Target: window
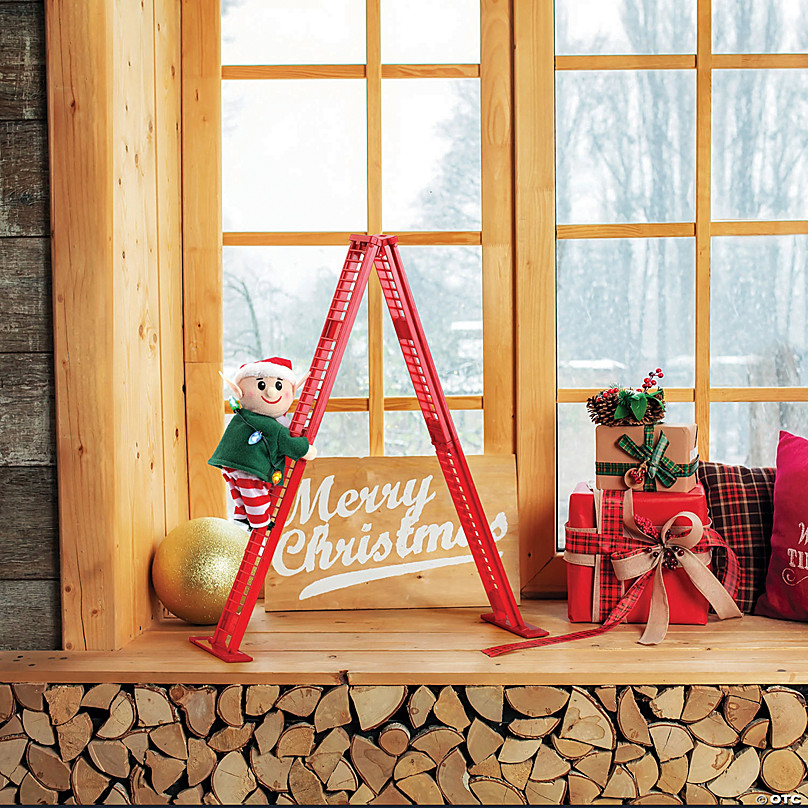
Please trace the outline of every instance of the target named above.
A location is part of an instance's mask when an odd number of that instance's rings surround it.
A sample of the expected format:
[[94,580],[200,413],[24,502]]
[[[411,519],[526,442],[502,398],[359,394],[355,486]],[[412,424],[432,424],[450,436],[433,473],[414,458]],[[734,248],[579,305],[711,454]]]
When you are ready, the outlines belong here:
[[[483,397],[491,418],[512,409],[512,391],[499,389],[484,373],[485,353],[510,355],[512,348],[500,335],[512,329],[497,314],[510,306],[511,288],[494,286],[490,279],[501,261],[485,241],[499,229],[511,229],[508,208],[483,218],[484,196],[509,195],[510,175],[491,180],[483,176],[483,157],[507,167],[510,155],[509,127],[483,142],[480,124],[510,110],[508,59],[481,66],[481,20],[491,13],[476,0],[454,0],[448,3],[339,1],[295,3],[248,0],[223,0],[221,8],[222,96],[223,353],[226,373],[249,358],[283,354],[303,370],[314,351],[351,233],[380,232],[399,234],[402,257],[436,365],[466,453],[513,450],[511,443],[484,429]],[[402,454],[431,453],[432,447],[374,278],[352,334],[317,442],[319,452],[330,455]]]
[[557,1],[556,6],[556,145],[558,404],[558,510],[562,524],[568,493],[577,480],[592,477],[593,439],[582,445],[580,435],[593,435],[581,403],[595,390],[616,382],[639,384],[650,368],[664,367],[670,420],[694,420],[699,424],[701,457],[751,465],[773,465],[779,429],[804,432],[808,421],[808,214],[803,189],[808,178],[803,134],[808,124],[808,57],[783,51],[806,49],[799,2],[712,1],[610,2]]
[[[224,312],[225,367],[247,354],[288,353],[299,367],[309,360],[350,232],[392,232],[399,235],[404,261],[466,451],[517,452],[525,592],[562,592],[563,572],[556,549],[569,491],[578,480],[592,477],[592,428],[582,405],[589,394],[613,382],[640,380],[651,367],[663,366],[670,418],[697,421],[701,457],[754,464],[772,462],[777,428],[803,429],[808,417],[806,375],[806,259],[805,160],[800,154],[808,60],[794,0],[775,3],[661,0],[561,1],[351,2],[264,3],[225,0],[221,11],[223,142]],[[317,443],[329,454],[387,454],[430,451],[376,285],[372,285]],[[206,485],[189,430],[191,489]],[[261,319],[260,308],[275,298],[295,316]],[[213,359],[205,359],[207,391],[220,388]],[[189,379],[189,408],[200,418],[192,383]],[[293,186],[301,189],[292,199],[280,191]],[[222,428],[208,425],[210,440]]]
[[[580,440],[568,451],[569,426],[561,423],[556,461],[556,424],[608,378],[619,355],[595,356],[556,318],[557,308],[587,327],[605,320],[596,294],[578,301],[569,279],[593,262],[648,277],[649,291],[677,301],[676,340],[660,343],[667,349],[693,358],[668,368],[676,417],[696,416],[701,454],[721,459],[769,463],[772,441],[764,432],[783,424],[804,432],[807,419],[805,158],[795,153],[805,131],[806,33],[803,0],[699,0],[695,3],[558,1],[559,13],[575,8],[555,57],[556,21],[551,0],[481,0],[478,62],[439,13],[466,14],[460,3],[299,1],[260,5],[269,17],[255,22],[257,57],[244,44],[226,58],[233,87],[298,81],[321,69],[320,80],[365,86],[365,198],[366,230],[379,231],[401,200],[394,184],[408,179],[407,166],[387,177],[382,146],[386,86],[452,81],[479,86],[480,146],[479,209],[462,205],[449,220],[418,223],[405,205],[397,210],[409,268],[420,253],[456,246],[481,254],[481,292],[452,316],[455,354],[468,362],[453,401],[457,412],[483,419],[484,449],[517,454],[523,579],[531,592],[561,592],[564,571],[556,552],[557,466],[575,478],[588,475],[591,452]],[[146,6],[126,4],[91,22],[77,4],[62,4],[48,17],[51,168],[56,355],[64,633],[67,648],[117,648],[152,622],[154,610],[146,586],[151,555],[160,536],[184,518],[225,511],[220,477],[205,463],[223,428],[219,372],[222,363],[221,12],[218,0],[185,0]],[[594,104],[599,116],[587,123],[614,164],[645,156],[622,171],[657,170],[663,196],[647,195],[632,173],[627,188],[612,183],[610,193],[637,195],[627,213],[585,198],[564,162],[581,137],[560,143],[557,183],[555,121],[573,128]],[[372,348],[366,387],[339,404],[367,423],[369,451],[385,452],[385,419],[412,417],[406,397],[393,392],[401,374],[386,358],[380,295],[375,291],[369,298],[367,339]],[[241,230],[229,230],[227,249],[244,249],[245,261],[270,262],[245,252],[254,247],[294,270],[319,249],[344,248],[346,233],[321,224],[280,231],[250,221],[247,209]],[[663,146],[676,162],[651,160],[653,140],[609,144],[608,105],[592,94],[621,81],[627,89],[626,105],[651,103],[675,137]],[[294,60],[271,15],[279,8],[307,13],[320,9],[294,41]],[[418,38],[402,35],[399,9],[431,16]],[[643,36],[629,35],[628,13],[660,21]],[[113,368],[125,377],[110,403],[106,382]],[[332,262],[325,254],[306,260],[313,271]],[[567,217],[556,228],[556,186]],[[632,323],[625,298],[614,322]],[[479,318],[482,305],[482,388],[479,382]],[[647,357],[657,363],[656,337],[649,337]],[[606,193],[608,175],[602,175],[592,195]],[[611,115],[623,133],[633,119]],[[560,295],[556,305],[556,249]],[[576,452],[588,466],[574,467]]]

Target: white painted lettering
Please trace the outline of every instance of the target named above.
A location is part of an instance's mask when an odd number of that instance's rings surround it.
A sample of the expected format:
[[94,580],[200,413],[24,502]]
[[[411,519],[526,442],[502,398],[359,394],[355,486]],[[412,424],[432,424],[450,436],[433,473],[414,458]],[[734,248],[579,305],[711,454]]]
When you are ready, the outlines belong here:
[[[302,530],[298,529],[292,529],[282,534],[272,560],[272,565],[278,574],[286,577],[295,575],[305,570],[305,563],[299,567],[294,569],[287,566],[284,560],[284,552],[288,550],[289,554],[293,556],[301,552],[305,546],[306,536]],[[296,538],[296,542],[291,547],[287,547],[292,538]]]
[[371,556],[373,560],[379,562],[383,561],[389,556],[393,546],[389,536],[389,532],[386,531],[381,534],[371,550]]
[[305,568],[308,572],[312,572],[317,564],[317,555],[322,553],[319,565],[321,569],[327,569],[332,565],[331,554],[333,547],[332,542],[328,541],[329,525],[327,524],[315,527],[312,533],[312,537],[308,544],[305,559]]
[[439,544],[443,545],[444,539],[448,536],[450,540],[454,530],[453,524],[450,520],[439,525],[433,524],[423,525],[417,528],[415,536],[420,548],[419,552],[423,552],[423,538],[427,539],[426,550],[427,553],[433,553],[437,551]]
[[[359,493],[354,489],[347,489],[340,497],[337,503],[336,514],[344,518],[348,518],[358,511],[362,504]],[[351,510],[350,506],[359,499],[359,504]]]
[[409,544],[409,538],[413,531],[413,528],[417,520],[411,515],[411,509],[408,510],[401,521],[401,525],[396,534],[396,551],[400,558],[404,558],[409,555],[416,552],[415,546]]
[[311,497],[311,478],[303,479],[298,490],[298,495],[295,500],[287,521],[292,521],[297,513],[299,506],[300,512],[298,523],[302,525],[307,523],[313,514],[316,506],[320,521],[324,523],[329,522],[335,513],[329,512],[329,502],[331,490],[335,479],[334,475],[327,475],[320,484],[312,500]]
[[365,506],[365,511],[369,514],[374,513],[383,503],[383,499],[376,503],[375,498],[378,493],[378,484],[371,489],[367,487],[363,487],[360,492],[360,497]]

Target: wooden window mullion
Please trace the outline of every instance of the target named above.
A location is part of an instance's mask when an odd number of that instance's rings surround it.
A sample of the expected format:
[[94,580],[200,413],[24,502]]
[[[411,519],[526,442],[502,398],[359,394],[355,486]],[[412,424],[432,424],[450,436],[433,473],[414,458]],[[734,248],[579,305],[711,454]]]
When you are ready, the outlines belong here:
[[711,298],[710,279],[711,241],[711,57],[711,0],[697,0],[696,118],[696,155],[695,290],[695,421],[699,426],[698,448],[700,457],[705,461],[709,458],[710,396],[710,304]]
[[514,0],[513,11],[515,114],[514,131],[515,256],[516,434],[519,514],[521,535],[520,568],[524,594],[548,594],[564,591],[564,563],[556,553],[556,380],[555,267],[555,203],[554,12],[552,0]]
[[512,150],[513,137],[511,75],[511,27],[507,5],[495,0],[481,0],[481,61],[480,66],[482,239],[483,391],[485,396],[483,433],[485,452],[507,454],[514,452],[514,363],[502,359],[514,355],[513,247],[511,235],[513,231]]
[[[380,0],[366,0],[366,33],[367,135],[367,178],[368,234],[382,233],[382,194],[381,157],[382,145],[381,124],[381,35]],[[371,456],[384,455],[384,375],[383,352],[383,297],[378,279],[374,271],[368,285],[368,316],[369,452]]]

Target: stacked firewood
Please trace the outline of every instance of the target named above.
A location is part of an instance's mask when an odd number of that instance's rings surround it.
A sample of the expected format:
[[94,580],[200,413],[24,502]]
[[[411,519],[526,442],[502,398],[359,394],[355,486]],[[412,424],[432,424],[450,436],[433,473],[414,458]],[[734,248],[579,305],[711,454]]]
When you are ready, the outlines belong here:
[[807,794],[808,743],[806,703],[799,690],[778,686],[608,686],[587,688],[539,686],[288,686],[264,685],[190,686],[122,685],[0,685],[0,804],[480,804],[743,804],[786,801],[777,795]]

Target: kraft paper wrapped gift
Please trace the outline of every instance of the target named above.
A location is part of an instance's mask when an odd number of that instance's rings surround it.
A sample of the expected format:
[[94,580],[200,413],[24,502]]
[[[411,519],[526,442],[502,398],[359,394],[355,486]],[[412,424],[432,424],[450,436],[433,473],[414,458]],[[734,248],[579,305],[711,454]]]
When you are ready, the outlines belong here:
[[598,425],[595,431],[596,453],[596,488],[603,490],[623,490],[630,488],[636,491],[652,492],[685,493],[690,491],[697,485],[698,454],[697,449],[697,426],[693,424],[674,424],[659,423],[651,425],[625,426],[610,426]]
[[[619,513],[601,514],[600,521],[596,512],[596,498],[604,495],[599,491],[594,491],[585,483],[579,483],[570,497],[566,537],[565,557],[567,561],[568,613],[570,622],[602,622],[631,584],[627,580],[622,586],[614,572],[610,558],[612,554],[625,552],[633,543],[622,534],[623,508],[619,507]],[[692,512],[705,526],[709,524],[706,495],[699,483],[691,492],[676,494],[632,492],[633,516],[648,518],[655,526],[660,526],[681,512]],[[707,623],[708,601],[697,589],[684,569],[662,569],[670,612],[669,623],[698,625]],[[647,623],[652,590],[649,586],[625,619],[632,623]],[[709,548],[693,548],[697,554],[709,568]],[[687,527],[687,520],[680,516],[673,524],[677,527]],[[616,524],[606,524],[611,516]],[[584,560],[583,556],[590,556],[585,563],[575,563]]]

